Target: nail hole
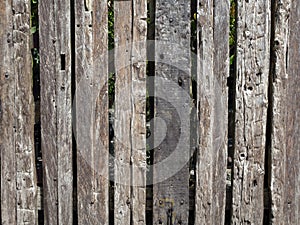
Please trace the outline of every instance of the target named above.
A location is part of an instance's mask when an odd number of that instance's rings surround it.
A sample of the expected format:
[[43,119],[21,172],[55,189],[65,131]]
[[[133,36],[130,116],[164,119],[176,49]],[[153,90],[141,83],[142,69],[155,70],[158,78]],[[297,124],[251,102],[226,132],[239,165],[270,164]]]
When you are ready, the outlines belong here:
[[183,85],[183,81],[179,76],[178,81],[178,85],[181,86]]

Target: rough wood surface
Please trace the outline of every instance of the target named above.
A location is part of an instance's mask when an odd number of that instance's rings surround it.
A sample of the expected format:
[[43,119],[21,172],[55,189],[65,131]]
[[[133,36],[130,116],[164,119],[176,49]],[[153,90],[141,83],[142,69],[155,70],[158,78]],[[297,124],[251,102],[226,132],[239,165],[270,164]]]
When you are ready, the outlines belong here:
[[71,20],[70,11],[70,4],[66,1],[58,1],[57,4],[55,14],[57,39],[56,44],[56,66],[58,69],[56,84],[56,95],[57,125],[57,182],[58,224],[69,225],[73,224],[73,185],[72,152],[72,109],[71,76],[71,35],[70,18]]
[[73,224],[73,182],[72,159],[72,130],[71,105],[72,101],[71,92],[71,66],[70,31],[70,5],[64,2],[54,2],[43,0],[39,2],[40,18],[40,46],[41,68],[41,121],[42,143],[43,167],[44,174],[43,178],[44,214],[44,218],[45,224]]
[[293,95],[295,90],[288,90],[287,85],[290,80],[288,74],[287,68],[289,36],[289,24],[291,0],[287,0],[285,1],[274,1],[273,14],[274,37],[272,41],[271,66],[271,74],[270,79],[272,99],[270,103],[272,108],[271,117],[272,120],[270,160],[271,174],[270,182],[271,200],[271,220],[272,224],[284,224],[286,220],[285,216],[286,214],[285,208],[286,200],[284,200],[285,196],[286,169],[287,161],[287,150],[286,146],[288,121],[286,119],[286,110],[290,110],[290,104],[286,98],[287,92],[292,91]]
[[198,101],[197,105],[199,125],[199,148],[197,158],[196,185],[196,194],[195,198],[196,206],[196,224],[224,224],[225,212],[226,182],[227,150],[227,89],[226,82],[229,75],[229,64],[228,60],[229,50],[228,46],[229,26],[229,1],[220,1],[216,2],[210,1],[198,1],[198,18],[197,22],[198,42],[198,61],[197,68]]
[[286,118],[284,126],[286,126],[286,153],[285,180],[285,188],[284,209],[283,208],[284,215],[283,224],[300,224],[300,151],[299,153],[300,145],[300,119],[299,115],[300,103],[300,72],[300,31],[299,27],[300,21],[300,5],[299,1],[292,1],[290,11],[288,56],[287,69],[288,78],[287,83],[287,94],[285,103],[286,113]]
[[0,135],[1,165],[1,224],[35,224],[37,220],[36,193],[36,181],[34,145],[33,135],[34,129],[34,106],[32,92],[31,54],[30,49],[30,1],[15,1],[9,2],[3,0],[0,4],[1,32],[1,49],[0,53],[1,57],[0,98],[0,124],[1,128]]
[[131,93],[132,83],[131,64],[132,30],[132,1],[114,1],[115,35],[115,71],[116,76],[115,85],[115,120],[114,124],[115,142],[115,165],[114,169],[115,173],[114,208],[114,225],[131,224],[131,209],[132,205],[131,198],[131,167],[132,131],[132,108]]
[[107,95],[108,67],[108,42],[107,37],[108,33],[107,22],[107,1],[92,1],[76,0],[75,3],[75,56],[76,96],[76,131],[77,153],[77,175],[78,215],[78,224],[108,224],[108,124],[108,99]]
[[264,170],[267,114],[268,100],[268,82],[269,70],[270,48],[269,44],[270,40],[270,1],[239,1],[237,3],[237,42],[236,61],[236,84],[235,145],[233,175],[232,224],[262,224],[264,208],[263,200],[264,186]]
[[132,200],[132,225],[142,225],[146,224],[146,214],[145,216],[146,208],[146,53],[147,23],[147,0],[133,0],[132,37],[132,42],[131,65],[132,74],[131,99],[131,135],[132,149],[131,153],[132,157],[132,191],[131,196]]
[[189,210],[189,170],[190,142],[190,128],[189,124],[190,120],[190,108],[191,100],[189,96],[190,88],[190,2],[182,0],[178,1],[170,0],[156,0],[155,25],[155,74],[156,78],[154,86],[155,102],[154,142],[155,144],[153,164],[153,224],[188,224]]

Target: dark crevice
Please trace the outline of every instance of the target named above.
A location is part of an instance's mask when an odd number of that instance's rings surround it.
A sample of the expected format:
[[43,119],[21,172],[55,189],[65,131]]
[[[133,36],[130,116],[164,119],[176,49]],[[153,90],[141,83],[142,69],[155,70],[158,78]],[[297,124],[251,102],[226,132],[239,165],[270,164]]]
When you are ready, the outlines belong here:
[[35,160],[35,164],[37,179],[37,192],[38,206],[39,206],[37,210],[38,214],[38,225],[44,224],[43,198],[43,165],[42,161],[41,140],[41,132],[40,109],[40,72],[39,49],[39,22],[38,5],[38,1],[31,1],[31,23],[32,43],[32,47],[31,51],[32,55],[32,77],[33,83],[32,90],[34,102],[35,107],[34,108],[35,119],[34,128],[34,140]]
[[78,203],[77,194],[77,145],[75,136],[76,126],[76,120],[75,122],[76,114],[75,102],[76,78],[75,73],[76,69],[75,60],[76,62],[75,41],[75,4],[74,0],[70,0],[70,18],[71,46],[71,86],[72,104],[73,102],[72,109],[72,119],[73,117],[72,126],[72,158],[73,180],[73,225],[78,225],[78,220],[77,201]]
[[[155,76],[155,62],[148,59],[154,59],[155,49],[154,51],[152,42],[150,45],[147,45],[147,60],[146,71],[147,81],[146,86],[147,90],[146,107],[146,148],[147,166],[149,169],[147,170],[146,179],[147,183],[146,190],[146,225],[153,225],[153,184],[152,186],[153,180],[153,170],[151,169],[153,164],[153,150],[154,142],[152,130],[153,130],[153,123],[150,123],[154,117],[154,79],[148,79]],[[147,41],[154,40],[155,38],[155,0],[149,0],[147,6]]]
[[235,117],[236,107],[235,103],[236,97],[236,66],[237,68],[236,61],[236,51],[237,45],[236,47],[237,37],[236,33],[237,27],[237,8],[238,10],[237,4],[237,0],[230,0],[230,22],[229,26],[230,30],[229,39],[229,50],[230,72],[229,76],[227,80],[228,92],[228,143],[227,145],[228,149],[227,172],[226,195],[225,221],[225,225],[229,225],[231,223],[232,209],[232,198],[233,192],[232,194],[233,178],[234,160],[235,126]]
[[109,52],[108,59],[108,92],[109,122],[109,225],[114,225],[114,111],[115,89],[115,75],[114,52],[114,44],[115,46],[114,39],[114,1],[110,0],[108,2],[108,48]]
[[190,91],[191,89],[190,97],[192,101],[191,107],[192,107],[190,115],[190,150],[189,173],[189,212],[188,225],[194,225],[195,221],[195,203],[196,181],[196,173],[197,147],[198,134],[197,125],[197,112],[196,108],[197,100],[197,1],[191,1],[190,4],[190,34],[191,32],[190,41],[191,66]]
[[272,137],[273,115],[273,107],[274,109],[273,100],[273,85],[274,79],[276,58],[274,50],[274,45],[276,45],[274,38],[275,36],[275,12],[276,8],[275,1],[273,0],[271,2],[271,25],[270,48],[270,54],[269,75],[268,98],[267,120],[266,131],[265,155],[265,166],[264,171],[265,169],[264,180],[264,197],[263,195],[264,203],[264,209],[263,224],[271,224],[271,194],[270,188],[271,182],[271,151]]

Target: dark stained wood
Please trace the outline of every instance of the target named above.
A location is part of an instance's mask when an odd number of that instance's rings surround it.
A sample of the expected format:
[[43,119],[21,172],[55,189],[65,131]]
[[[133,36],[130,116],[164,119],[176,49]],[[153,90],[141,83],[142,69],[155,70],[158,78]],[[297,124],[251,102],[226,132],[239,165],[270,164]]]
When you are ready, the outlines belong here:
[[236,42],[237,46],[236,57],[236,102],[235,125],[235,147],[234,156],[233,181],[232,220],[233,224],[263,224],[264,203],[263,199],[264,188],[265,150],[268,98],[268,84],[269,70],[270,48],[270,1],[238,1],[237,4],[237,38]]
[[188,224],[189,194],[189,167],[190,145],[190,125],[189,127],[191,100],[189,95],[190,88],[190,1],[176,1],[156,0],[155,25],[155,73],[156,79],[154,87],[155,101],[155,118],[158,119],[154,123],[154,139],[155,147],[154,151],[153,186],[153,224]]
[[227,148],[227,91],[226,82],[229,75],[229,64],[228,59],[229,51],[228,47],[229,25],[229,1],[222,1],[218,2],[208,1],[198,1],[197,27],[198,39],[198,58],[197,69],[198,101],[197,105],[199,125],[199,148],[197,158],[196,183],[196,194],[195,198],[196,206],[196,224],[224,224],[225,212],[226,182]]
[[77,153],[77,169],[78,219],[78,224],[108,224],[108,123],[108,99],[107,94],[108,86],[108,42],[107,38],[108,32],[107,23],[107,1],[93,1],[75,0],[75,52],[76,56],[75,60],[76,94],[76,131]]
[[30,2],[15,2],[1,1],[0,6],[1,30],[0,35],[1,39],[0,84],[0,140],[1,162],[1,224],[35,224],[37,220],[36,193],[36,176],[34,164],[35,160],[33,135],[34,129],[34,107],[32,91],[31,55],[30,48]]

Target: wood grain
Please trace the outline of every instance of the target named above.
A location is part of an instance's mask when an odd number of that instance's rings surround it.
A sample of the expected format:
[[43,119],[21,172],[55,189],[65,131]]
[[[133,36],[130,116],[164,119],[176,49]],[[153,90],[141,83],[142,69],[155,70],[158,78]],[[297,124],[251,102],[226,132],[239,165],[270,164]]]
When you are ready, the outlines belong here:
[[0,98],[0,124],[1,128],[0,135],[1,165],[1,224],[36,224],[37,218],[36,195],[37,188],[36,183],[34,139],[33,141],[34,125],[34,107],[32,91],[31,53],[30,50],[30,2],[26,1],[21,2],[17,1],[2,1],[0,5],[1,29],[1,48],[0,53],[1,57]]
[[41,87],[41,126],[42,144],[43,166],[43,175],[44,218],[45,224],[73,224],[73,182],[72,159],[72,113],[71,107],[72,103],[71,88],[71,60],[70,23],[70,5],[64,2],[55,2],[43,0],[39,2],[40,20],[40,29]]
[[75,0],[75,64],[76,94],[76,131],[77,153],[77,168],[78,224],[108,224],[108,129],[108,98],[107,94],[108,86],[108,34],[107,1],[91,1]]
[[237,38],[236,42],[237,46],[236,55],[236,102],[235,125],[235,143],[233,177],[232,224],[263,224],[263,210],[264,205],[263,201],[264,185],[265,152],[268,94],[269,61],[270,57],[270,2],[266,1],[248,1],[237,1]]
[[[191,75],[190,70],[190,2],[186,1],[174,1],[156,0],[155,23],[155,71],[156,81],[154,85],[155,103],[155,117],[157,120],[154,124],[154,142],[155,144],[153,164],[156,165],[153,170],[153,224],[188,224],[189,210],[189,172],[190,140],[189,127],[190,117],[190,108],[191,100],[189,96]],[[162,164],[161,170],[157,165]],[[163,129],[163,124],[165,124],[166,130]],[[176,156],[170,159],[170,155]]]
[[229,74],[229,64],[228,59],[229,51],[228,47],[229,25],[229,1],[221,1],[217,3],[212,1],[199,1],[198,5],[197,34],[198,32],[197,69],[197,87],[198,99],[197,106],[199,126],[199,148],[197,156],[196,187],[196,192],[195,201],[196,205],[195,224],[224,224],[225,212],[226,184],[227,144],[227,92],[226,81]]

